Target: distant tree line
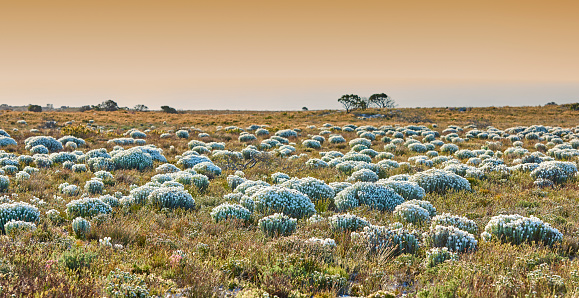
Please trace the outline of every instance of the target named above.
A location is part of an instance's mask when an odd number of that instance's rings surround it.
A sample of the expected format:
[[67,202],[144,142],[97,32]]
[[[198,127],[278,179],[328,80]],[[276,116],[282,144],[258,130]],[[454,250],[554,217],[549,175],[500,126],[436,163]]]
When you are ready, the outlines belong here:
[[338,99],[338,102],[342,104],[346,111],[348,113],[353,110],[357,109],[362,110],[366,110],[374,105],[378,108],[392,108],[396,107],[396,103],[391,97],[384,93],[379,93],[371,95],[369,98],[360,96],[353,94],[347,94]]

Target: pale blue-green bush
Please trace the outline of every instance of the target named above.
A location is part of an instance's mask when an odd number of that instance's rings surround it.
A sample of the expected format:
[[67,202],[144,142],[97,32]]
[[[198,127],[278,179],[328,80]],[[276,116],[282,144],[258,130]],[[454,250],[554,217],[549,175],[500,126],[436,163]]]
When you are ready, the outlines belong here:
[[477,241],[473,235],[465,231],[459,229],[453,226],[444,226],[438,225],[436,226],[431,226],[430,231],[423,234],[423,238],[426,244],[432,247],[445,247],[454,252],[471,252],[477,249]]
[[335,195],[333,188],[331,187],[323,181],[315,178],[309,177],[304,178],[293,178],[284,182],[280,184],[281,187],[285,187],[290,189],[294,189],[308,196],[312,201],[316,201],[324,199],[332,199]]
[[538,179],[540,178],[549,180],[555,183],[562,183],[574,176],[577,172],[577,165],[573,162],[551,161],[546,161],[539,164],[537,168],[531,172],[531,177],[534,179]]
[[283,213],[294,218],[301,218],[310,216],[316,212],[313,204],[309,197],[296,190],[283,187],[273,186],[270,186],[260,189],[254,194],[251,197],[255,204],[255,210],[264,214]]
[[542,221],[535,217],[524,217],[517,214],[511,215],[500,215],[493,217],[485,227],[484,231],[481,236],[486,241],[498,240],[503,242],[515,244],[538,242],[540,242],[546,245],[553,245],[562,241],[563,234],[549,224]]
[[211,162],[201,162],[192,167],[197,173],[202,174],[210,178],[212,178],[216,177],[220,175],[222,171],[220,167],[217,166]]
[[359,244],[366,248],[371,253],[379,253],[388,250],[393,250],[393,254],[414,253],[419,249],[419,241],[417,236],[413,233],[407,231],[400,225],[393,225],[389,227],[371,225],[363,228],[363,232],[352,232],[351,237],[354,242]]
[[210,214],[214,221],[217,222],[230,219],[238,219],[242,220],[246,222],[251,219],[251,212],[246,208],[240,205],[236,204],[231,204],[226,202],[218,206],[213,208]]
[[10,185],[10,179],[6,176],[0,175],[0,192],[4,192],[8,190],[8,188]]
[[31,175],[24,171],[19,171],[15,176],[16,181],[21,182],[29,180],[31,177]]
[[445,226],[453,226],[464,231],[466,231],[472,234],[476,234],[478,232],[478,228],[477,224],[473,221],[468,219],[468,218],[455,215],[452,215],[448,213],[443,213],[442,215],[438,215],[432,218],[431,226],[434,227],[438,225]]
[[81,217],[76,217],[72,222],[72,227],[73,231],[77,238],[83,239],[89,234],[91,229],[91,225],[90,222],[85,219]]
[[365,227],[371,224],[364,218],[359,217],[353,214],[346,213],[348,214],[337,214],[330,217],[328,219],[330,226],[334,231],[341,232],[352,232],[360,230]]
[[118,268],[108,274],[106,279],[105,288],[108,297],[115,298],[123,298],[127,297],[134,298],[146,298],[150,297],[150,293],[148,289],[145,280],[141,276],[120,270]]
[[100,179],[104,181],[111,181],[115,178],[114,177],[111,173],[107,171],[102,170],[100,171],[95,172],[95,177]]
[[8,222],[13,220],[16,221],[35,222],[39,219],[40,213],[37,207],[27,203],[23,202],[17,202],[13,203],[6,203],[0,204],[0,227],[3,232],[4,230],[4,225]]
[[69,218],[84,217],[88,218],[102,214],[108,214],[112,212],[111,206],[98,198],[83,198],[81,199],[73,200],[66,205],[66,212]]
[[388,179],[381,179],[376,184],[391,188],[405,199],[408,200],[421,200],[425,195],[424,189],[414,182]]
[[87,168],[85,164],[76,164],[71,167],[71,171],[79,173],[82,172],[87,172],[88,169]]
[[266,236],[271,237],[288,236],[292,234],[296,230],[297,224],[297,220],[281,213],[274,213],[273,215],[267,216],[259,220],[258,225],[260,229]]
[[80,189],[78,186],[70,184],[66,182],[62,183],[58,186],[58,188],[59,192],[66,195],[71,196],[79,195]]
[[446,261],[454,261],[458,260],[458,253],[451,251],[445,247],[440,248],[435,246],[426,252],[426,256],[425,263],[426,267],[434,267]]
[[437,169],[431,169],[421,172],[417,173],[411,176],[409,180],[411,182],[415,182],[421,187],[428,193],[433,192],[444,193],[449,191],[453,191],[470,190],[470,183],[464,178],[451,172]]
[[101,194],[104,188],[104,183],[97,178],[94,178],[86,182],[84,188],[87,193],[92,194]]
[[423,224],[430,222],[430,215],[428,211],[420,206],[421,205],[405,202],[395,207],[393,213],[395,218],[402,222],[416,224],[418,225]]
[[179,138],[188,139],[189,137],[190,136],[188,131],[186,130],[179,130],[176,132],[176,136]]
[[154,189],[149,195],[147,199],[149,203],[155,207],[160,209],[165,208],[174,209],[178,208],[187,209],[193,209],[195,206],[195,201],[191,195],[185,190],[181,188],[177,187],[159,187],[161,188]]
[[347,180],[349,181],[347,182],[375,182],[379,180],[379,178],[377,174],[373,171],[369,169],[359,169],[361,170],[354,171]]
[[398,205],[404,202],[404,198],[391,189],[383,186],[368,182],[358,182],[346,188],[337,194],[334,200],[336,206],[338,210],[346,210],[363,205],[368,206],[373,209],[377,209],[381,211],[392,211]]
[[51,152],[55,152],[63,149],[63,144],[52,137],[48,136],[33,136],[35,137],[30,137],[24,140],[26,150],[30,150],[34,147],[40,145],[44,146],[47,149]]
[[153,160],[150,154],[144,152],[138,149],[132,148],[131,149],[125,150],[113,151],[112,161],[113,161],[117,169],[131,169],[144,170],[153,167]]
[[90,170],[94,172],[99,171],[111,171],[115,169],[116,165],[114,161],[110,158],[106,157],[92,157],[94,158],[89,158],[87,161],[87,166],[88,164]]

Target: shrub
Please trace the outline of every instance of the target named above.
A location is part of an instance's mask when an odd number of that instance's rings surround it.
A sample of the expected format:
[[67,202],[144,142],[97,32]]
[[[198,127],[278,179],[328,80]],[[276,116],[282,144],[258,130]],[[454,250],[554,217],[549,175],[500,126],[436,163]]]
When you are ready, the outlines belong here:
[[217,166],[211,162],[201,162],[192,167],[197,173],[202,174],[210,178],[212,178],[216,177],[220,175],[222,171],[220,167]]
[[297,220],[281,213],[274,213],[273,215],[267,216],[259,220],[258,225],[260,229],[266,236],[271,237],[288,236],[292,234],[295,230],[297,226]]
[[66,195],[71,196],[79,195],[77,194],[80,192],[80,188],[78,186],[69,184],[70,183],[65,182],[63,183],[61,183],[58,187],[59,192]]
[[91,252],[87,252],[82,249],[78,248],[72,248],[71,250],[65,251],[62,255],[59,260],[65,267],[73,271],[77,271],[83,268],[89,268],[93,260],[97,257],[95,253]]
[[132,148],[131,149],[125,150],[113,151],[112,161],[113,161],[117,169],[136,169],[142,171],[153,167],[153,159],[151,155],[138,149]]
[[348,214],[337,214],[329,218],[329,222],[330,226],[334,231],[341,232],[352,232],[357,231],[371,224],[364,218],[361,218],[355,215],[347,213]]
[[346,188],[337,194],[334,200],[336,207],[340,210],[346,210],[357,207],[361,205],[366,205],[373,209],[377,209],[381,211],[392,211],[398,205],[404,202],[404,198],[399,195],[390,188],[367,182],[358,182]]
[[107,171],[101,170],[102,171],[98,171],[95,173],[95,177],[104,181],[111,181],[115,178],[114,177],[111,173]]
[[78,173],[82,172],[86,172],[87,170],[87,168],[85,164],[76,164],[71,167],[71,169],[72,171]]
[[4,192],[9,188],[10,182],[9,178],[7,176],[1,175],[0,176],[0,192]]
[[22,221],[35,223],[39,219],[40,213],[37,207],[24,202],[17,202],[15,203],[6,203],[0,204],[0,227],[3,233],[5,231],[4,226],[7,222],[12,221]]
[[85,191],[89,193],[90,194],[101,194],[104,188],[104,183],[97,178],[97,179],[94,178],[86,182],[84,187]]
[[488,224],[485,227],[484,231],[480,236],[486,241],[497,240],[518,245],[525,242],[529,243],[534,242],[540,242],[546,245],[553,245],[558,242],[562,241],[563,235],[555,228],[535,217],[524,217],[517,214],[511,215],[500,215],[492,217]]
[[302,143],[302,144],[305,148],[320,149],[321,147],[321,143],[319,141],[315,140],[304,140]]
[[116,165],[114,161],[110,158],[104,157],[94,157],[88,159],[87,164],[89,166],[90,170],[94,172],[101,171],[111,171],[115,169]]
[[408,200],[421,200],[425,194],[425,190],[421,187],[416,182],[393,180],[389,179],[387,180],[380,180],[376,183],[379,185],[391,188],[405,199]]
[[452,226],[444,226],[438,225],[436,226],[431,226],[430,231],[423,234],[423,238],[428,245],[432,247],[445,247],[454,252],[470,252],[477,249],[477,241],[472,234]]
[[189,132],[185,130],[179,130],[176,132],[176,136],[179,138],[188,139],[190,135],[189,136]]
[[478,227],[475,222],[464,217],[448,214],[450,213],[444,213],[441,215],[439,215],[432,218],[431,226],[434,227],[438,225],[443,226],[452,226],[464,231],[468,232],[475,235],[478,231]]
[[63,144],[52,137],[48,136],[33,136],[35,137],[30,137],[24,140],[26,150],[30,150],[34,147],[40,145],[44,146],[45,148],[49,150],[49,152],[54,152],[59,151],[63,149]]
[[371,253],[380,253],[386,250],[393,250],[394,254],[413,253],[417,251],[419,247],[419,241],[415,234],[409,232],[399,226],[394,226],[388,227],[371,225],[363,228],[363,232],[352,232],[351,236],[354,241],[360,244],[364,247]]
[[264,214],[281,213],[285,214],[294,218],[301,218],[310,216],[316,212],[313,204],[309,197],[296,190],[275,186],[269,186],[259,190],[254,194],[251,197],[255,204],[255,210]]
[[175,187],[162,187],[154,190],[149,194],[147,200],[154,206],[159,209],[166,208],[174,209],[178,208],[189,209],[193,209],[195,206],[195,201],[192,196],[188,192],[181,188]]
[[405,202],[395,207],[393,214],[399,220],[403,222],[415,224],[420,224],[429,223],[430,219],[429,211],[416,204]]
[[89,234],[91,229],[91,225],[90,222],[85,219],[81,217],[76,217],[72,222],[72,228],[74,233],[77,238],[83,239]]
[[438,247],[437,247],[429,249],[426,253],[425,265],[428,267],[434,267],[448,260],[449,260],[453,261],[458,260],[458,254],[455,252],[449,251],[448,248],[444,247],[440,248]]
[[531,177],[534,179],[538,179],[540,178],[549,180],[555,183],[560,183],[564,182],[571,177],[577,173],[577,167],[574,162],[551,161],[547,161],[539,164],[537,168],[531,172]]
[[149,291],[146,284],[144,279],[138,275],[123,271],[118,268],[110,272],[107,276],[105,286],[106,293],[112,298],[122,298],[126,297],[137,298],[143,298],[150,297]]
[[304,178],[293,178],[284,182],[279,186],[284,187],[291,189],[294,189],[308,196],[313,202],[320,200],[330,198],[334,198],[335,194],[333,189],[323,181],[315,178],[309,177]]
[[417,173],[410,177],[409,182],[415,182],[421,187],[428,193],[433,192],[444,193],[450,191],[470,190],[470,183],[466,179],[455,174],[451,172],[446,171],[437,169],[432,169]]
[[4,136],[0,136],[0,147],[12,146],[16,146],[17,144],[17,142],[12,138]]
[[21,221],[12,220],[6,223],[5,222],[4,228],[7,235],[13,236],[17,236],[18,234],[33,231],[36,229],[36,225],[34,223],[22,221]]
[[215,222],[219,222],[223,220],[232,219],[240,219],[244,221],[249,221],[251,216],[251,212],[247,209],[242,206],[237,204],[224,203],[214,208],[213,208],[210,214]]
[[69,218],[84,217],[88,218],[102,214],[108,214],[112,212],[111,206],[98,198],[81,198],[83,199],[74,200],[66,205],[67,210],[66,211]]
[[252,142],[256,140],[257,140],[256,136],[252,134],[246,133],[247,134],[242,134],[238,137],[238,141],[247,143]]
[[375,182],[379,180],[379,178],[377,174],[373,171],[369,169],[361,169],[352,173],[350,177],[348,178],[348,182]]

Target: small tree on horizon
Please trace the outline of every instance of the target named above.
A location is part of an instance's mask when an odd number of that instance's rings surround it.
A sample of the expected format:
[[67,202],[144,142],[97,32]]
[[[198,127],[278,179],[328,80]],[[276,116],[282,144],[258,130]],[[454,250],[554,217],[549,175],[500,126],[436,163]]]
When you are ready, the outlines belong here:
[[340,98],[338,100],[343,106],[346,110],[347,114],[348,113],[353,109],[359,107],[357,106],[361,100],[361,98],[357,95],[351,94],[349,94],[344,95]]
[[135,105],[134,109],[135,111],[139,111],[143,112],[144,111],[148,111],[148,107],[142,104],[137,104],[139,105]]
[[374,104],[379,108],[392,108],[396,107],[396,103],[395,102],[391,97],[384,93],[379,93],[381,94],[374,94],[370,96],[369,101],[370,104]]
[[35,112],[42,112],[42,107],[39,105],[32,105],[32,104],[28,106],[28,111]]
[[92,107],[94,109],[98,111],[115,111],[119,110],[119,108],[118,104],[114,101],[109,99],[109,100],[102,102],[102,103]]
[[177,110],[171,107],[167,106],[161,106],[162,111],[166,113],[176,114],[178,113]]

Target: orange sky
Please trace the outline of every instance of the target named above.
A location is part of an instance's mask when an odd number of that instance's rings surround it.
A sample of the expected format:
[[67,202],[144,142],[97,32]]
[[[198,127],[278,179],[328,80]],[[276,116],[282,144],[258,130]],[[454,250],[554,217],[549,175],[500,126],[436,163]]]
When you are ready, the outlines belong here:
[[154,109],[166,101],[185,109],[205,108],[298,109],[305,104],[317,108],[337,108],[336,99],[345,92],[367,96],[374,92],[387,92],[402,106],[444,106],[456,102],[466,105],[484,105],[476,99],[481,93],[498,96],[509,105],[543,104],[548,100],[566,102],[579,101],[579,4],[575,1],[242,1],[80,1],[7,1],[0,1],[0,103],[19,104],[25,103],[65,105],[93,104],[111,98],[126,106],[143,103]]

